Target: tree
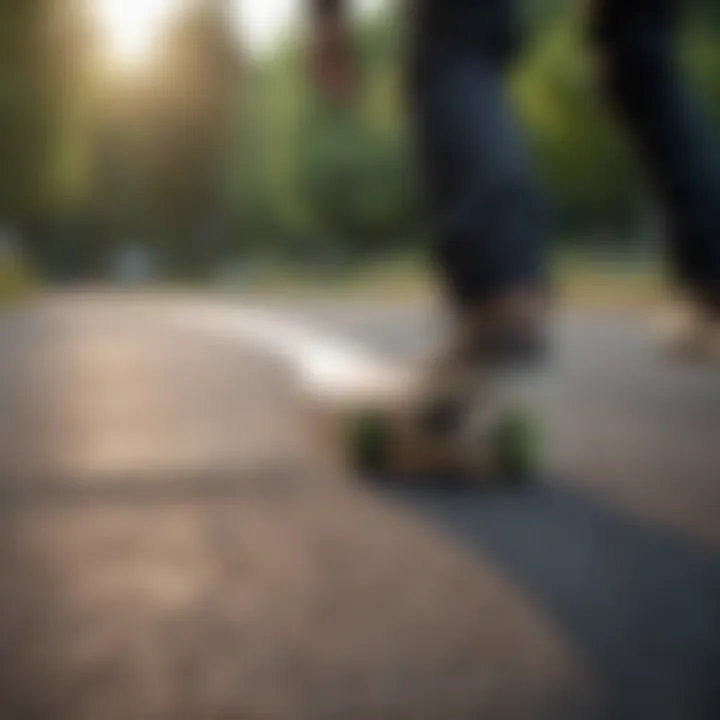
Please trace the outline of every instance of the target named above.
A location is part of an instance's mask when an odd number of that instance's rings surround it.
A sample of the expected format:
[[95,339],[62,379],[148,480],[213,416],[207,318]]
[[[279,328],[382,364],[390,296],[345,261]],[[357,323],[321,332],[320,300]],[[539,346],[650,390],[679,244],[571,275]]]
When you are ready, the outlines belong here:
[[0,5],[0,158],[0,216],[1,220],[22,224],[42,211],[46,197],[48,147],[52,117],[47,88],[45,83],[47,57],[42,53],[47,3],[42,0],[25,0],[19,3],[8,0],[1,0]]

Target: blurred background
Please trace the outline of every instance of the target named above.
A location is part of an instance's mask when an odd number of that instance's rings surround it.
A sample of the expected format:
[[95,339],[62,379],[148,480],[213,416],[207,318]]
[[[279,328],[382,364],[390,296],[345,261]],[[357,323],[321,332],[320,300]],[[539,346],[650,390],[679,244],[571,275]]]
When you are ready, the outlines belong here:
[[[247,285],[281,277],[313,277],[325,272],[337,282],[384,272],[396,283],[411,287],[422,277],[425,236],[419,195],[403,112],[400,59],[403,48],[402,3],[367,0],[356,4],[356,46],[361,68],[361,89],[355,101],[340,108],[322,101],[308,81],[302,0],[1,0],[0,9],[0,229],[5,264],[20,257],[34,275],[50,283],[81,280],[158,281],[211,281]],[[659,238],[655,219],[632,159],[595,88],[592,57],[584,36],[582,2],[548,0],[526,4],[526,52],[514,78],[514,90],[546,187],[556,247],[570,269],[580,266],[576,258],[606,256],[645,268]],[[680,42],[682,59],[714,123],[720,123],[720,10],[715,0],[695,0]]]
[[[569,303],[552,317],[557,350],[542,381],[538,413],[547,441],[548,471],[528,486],[469,489],[363,482],[349,461],[337,415],[297,389],[309,389],[425,358],[446,331],[425,261],[429,239],[402,95],[403,2],[356,0],[353,18],[359,90],[347,103],[329,102],[310,82],[306,7],[301,0],[0,0],[0,579],[0,716],[5,720],[339,720],[597,719],[716,720],[720,717],[720,387],[716,367],[671,362],[656,347],[648,327],[665,278],[659,252],[663,231],[636,164],[596,86],[581,0],[524,0],[526,51],[511,81],[548,203],[556,268]],[[720,2],[691,0],[677,50],[715,130],[720,129]]]

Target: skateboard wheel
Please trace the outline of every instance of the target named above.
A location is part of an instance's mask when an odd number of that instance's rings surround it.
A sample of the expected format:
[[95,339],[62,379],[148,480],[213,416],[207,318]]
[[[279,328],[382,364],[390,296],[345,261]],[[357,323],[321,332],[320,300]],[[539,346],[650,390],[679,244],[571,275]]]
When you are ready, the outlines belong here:
[[528,479],[539,471],[541,464],[541,432],[536,420],[529,412],[517,411],[507,416],[497,427],[493,445],[496,468],[502,476],[515,481],[523,481]]
[[353,417],[348,423],[346,441],[353,466],[363,472],[379,472],[388,466],[391,450],[391,433],[388,421],[381,413],[373,412],[364,412]]

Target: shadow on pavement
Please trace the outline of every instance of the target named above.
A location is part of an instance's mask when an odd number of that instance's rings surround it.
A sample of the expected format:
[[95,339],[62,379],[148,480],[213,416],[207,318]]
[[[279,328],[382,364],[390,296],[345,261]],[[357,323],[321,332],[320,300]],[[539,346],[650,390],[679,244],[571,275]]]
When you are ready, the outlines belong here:
[[391,498],[426,517],[492,561],[540,609],[586,659],[602,689],[604,706],[598,709],[601,718],[681,718],[687,720],[719,718],[720,710],[720,556],[666,530],[613,512],[589,497],[554,487],[541,486],[504,492],[443,491],[427,489],[392,490]]

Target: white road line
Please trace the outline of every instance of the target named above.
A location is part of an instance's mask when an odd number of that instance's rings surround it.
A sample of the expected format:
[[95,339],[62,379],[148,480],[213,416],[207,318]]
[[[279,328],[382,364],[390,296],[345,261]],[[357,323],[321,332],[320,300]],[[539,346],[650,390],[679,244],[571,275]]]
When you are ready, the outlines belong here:
[[286,362],[294,369],[302,386],[315,392],[346,392],[351,389],[361,392],[362,388],[393,384],[393,380],[408,374],[392,364],[352,343],[339,340],[321,332],[302,325],[297,321],[268,310],[237,305],[194,304],[170,309],[169,316],[174,325],[210,333],[249,344]]

